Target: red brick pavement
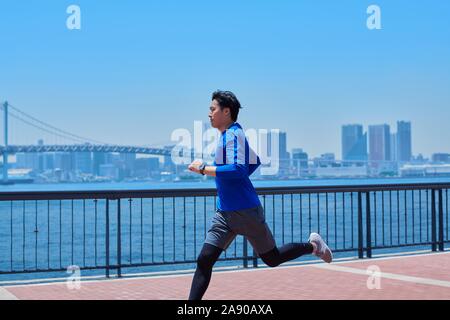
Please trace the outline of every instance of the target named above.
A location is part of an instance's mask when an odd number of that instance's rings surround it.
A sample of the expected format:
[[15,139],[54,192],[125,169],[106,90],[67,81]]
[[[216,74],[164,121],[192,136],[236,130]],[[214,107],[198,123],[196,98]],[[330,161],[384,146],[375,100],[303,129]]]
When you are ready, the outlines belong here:
[[406,274],[410,276],[422,277],[447,281],[450,281],[450,254],[436,254],[432,256],[426,255],[403,256],[401,257],[384,260],[365,260],[364,262],[341,264],[340,265],[356,268],[365,269],[369,266],[374,265],[378,266],[382,272]]
[[[383,259],[359,260],[349,263],[334,263],[330,266],[343,266],[353,268],[348,272],[326,269],[311,265],[253,269],[241,271],[214,272],[209,288],[204,298],[218,300],[226,299],[235,300],[246,299],[250,300],[257,299],[267,300],[278,299],[438,299],[450,299],[450,252],[424,255],[407,256]],[[80,290],[71,290],[63,283],[12,286],[2,287],[19,299],[81,299],[85,300],[96,299],[187,299],[193,274],[185,275],[92,281],[82,281]],[[399,279],[380,278],[381,289],[368,289],[367,285],[368,275],[355,273],[351,270],[361,271],[372,265],[378,266],[382,272],[425,278],[430,283],[422,284]],[[441,280],[437,285],[433,280]]]

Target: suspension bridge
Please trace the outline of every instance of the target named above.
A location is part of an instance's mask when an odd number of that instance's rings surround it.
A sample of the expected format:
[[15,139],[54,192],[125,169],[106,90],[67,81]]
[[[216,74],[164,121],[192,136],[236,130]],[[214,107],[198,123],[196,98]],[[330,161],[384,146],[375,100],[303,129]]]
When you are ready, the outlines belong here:
[[[38,153],[61,152],[84,152],[107,153],[136,154],[140,154],[160,156],[171,156],[172,152],[173,146],[158,147],[136,146],[116,145],[103,142],[80,136],[61,129],[40,120],[5,101],[0,107],[3,112],[4,134],[4,143],[0,148],[0,155],[3,159],[3,184],[8,184],[8,171],[9,167],[8,156],[20,153]],[[51,144],[47,145],[43,144],[9,144],[10,132],[10,117],[28,126],[30,126],[40,131],[72,142],[73,143]]]

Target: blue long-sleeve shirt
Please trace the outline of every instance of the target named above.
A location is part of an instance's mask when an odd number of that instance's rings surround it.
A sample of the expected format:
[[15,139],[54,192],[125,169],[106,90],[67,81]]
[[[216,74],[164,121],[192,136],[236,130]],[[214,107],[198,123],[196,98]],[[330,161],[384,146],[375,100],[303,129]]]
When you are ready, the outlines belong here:
[[215,180],[218,192],[217,206],[219,210],[226,211],[234,211],[252,208],[261,205],[258,197],[249,177],[259,166],[261,163],[259,158],[254,151],[250,148],[244,132],[241,126],[236,121],[226,130],[222,133],[217,146],[214,164],[216,167],[216,178]]

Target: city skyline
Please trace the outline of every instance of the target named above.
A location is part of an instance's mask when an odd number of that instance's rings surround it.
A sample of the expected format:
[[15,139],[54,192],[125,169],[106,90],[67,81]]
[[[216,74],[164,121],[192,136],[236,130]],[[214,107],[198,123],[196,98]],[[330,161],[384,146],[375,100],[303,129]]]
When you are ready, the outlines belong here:
[[[411,121],[397,120],[397,132],[390,132],[390,125],[385,123],[377,125],[369,124],[365,132],[364,127],[361,123],[345,124],[341,125],[341,131],[340,152],[335,153],[322,150],[317,154],[312,154],[302,146],[296,145],[289,149],[288,145],[287,132],[279,131],[278,136],[279,140],[278,153],[280,159],[284,159],[291,158],[290,154],[297,149],[304,150],[311,155],[310,159],[331,153],[335,155],[337,160],[348,161],[367,161],[371,154],[375,156],[370,160],[385,161],[393,161],[408,162],[415,156],[424,156],[424,153],[419,150],[413,154],[412,149],[413,149],[412,138]],[[375,140],[371,143],[371,139],[370,130],[374,131],[378,127],[382,127],[387,129],[384,139],[383,144],[384,151],[376,150],[371,151],[371,148],[375,148]],[[266,133],[261,133],[260,139],[264,139],[256,143],[258,148],[263,147],[268,148],[264,153],[268,155],[272,154],[270,141],[271,137],[270,132]],[[172,141],[165,145],[160,145],[161,148],[176,145],[176,141]],[[208,127],[205,123],[201,123],[202,133],[205,134]],[[208,145],[204,135],[202,143],[204,148]],[[37,145],[43,145],[44,141],[42,138],[37,140]],[[430,155],[430,159],[434,154],[447,153],[441,150]],[[387,155],[374,155],[374,152],[382,152]],[[192,135],[195,139],[195,132],[191,132]],[[195,146],[195,140],[192,145]],[[248,129],[253,131],[253,128]],[[90,142],[84,142],[83,144]]]
[[[366,161],[370,160],[381,161],[392,161],[407,162],[412,160],[414,156],[424,155],[422,153],[412,154],[412,138],[411,121],[397,121],[397,132],[392,132],[388,124],[369,125],[366,131],[364,131],[364,126],[356,123],[350,124],[343,124],[341,127],[341,153],[337,154],[324,151],[317,155],[310,156],[309,160],[325,155],[332,154],[334,159],[341,161]],[[277,153],[280,159],[295,159],[294,154],[307,154],[307,150],[298,146],[289,149],[287,146],[287,132],[280,131],[277,135],[279,142]],[[268,149],[264,152],[269,156],[273,153],[272,148],[272,142],[271,132],[266,133],[262,133],[260,137],[261,141],[256,143],[261,147]],[[371,150],[370,133],[372,129],[372,139],[377,139],[376,136],[381,134],[382,142],[373,141],[372,147],[376,153],[382,152],[384,154],[373,154],[374,158],[370,159]],[[36,145],[44,145],[44,139],[39,139]],[[448,154],[444,152],[436,152],[431,155]],[[203,142],[203,148],[207,147],[205,139]],[[94,154],[103,154],[100,152],[91,152]],[[135,160],[137,154],[131,154]],[[341,158],[335,158],[336,155],[342,155]],[[203,130],[209,129],[203,125]],[[395,141],[395,145],[393,147],[393,141]],[[160,147],[170,147],[168,145]],[[110,154],[110,152],[104,154]]]
[[[386,124],[371,124],[366,129],[360,124],[345,124],[341,126],[341,146],[342,158],[338,159],[334,153],[324,152],[317,156],[309,156],[307,150],[298,147],[291,149],[287,148],[288,132],[261,132],[257,144],[259,156],[267,157],[268,163],[264,160],[263,166],[273,167],[275,161],[276,171],[270,170],[271,174],[258,171],[254,174],[257,178],[330,177],[397,176],[426,174],[427,170],[439,170],[446,175],[450,161],[450,153],[433,153],[431,160],[412,155],[412,125],[410,121],[399,120],[397,124],[396,132]],[[85,151],[65,152],[16,153],[15,161],[11,162],[12,173],[40,181],[106,181],[178,179],[194,179],[188,173],[186,165],[175,164],[170,156],[140,155],[136,153],[91,151]],[[45,142],[40,138],[37,145],[43,147]],[[202,124],[203,131],[208,128]],[[204,149],[206,141],[202,142]]]

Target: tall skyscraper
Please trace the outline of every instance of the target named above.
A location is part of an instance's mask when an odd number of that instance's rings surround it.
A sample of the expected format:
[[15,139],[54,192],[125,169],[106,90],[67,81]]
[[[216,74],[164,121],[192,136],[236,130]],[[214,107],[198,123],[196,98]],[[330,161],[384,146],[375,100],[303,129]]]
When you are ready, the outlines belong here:
[[390,136],[390,150],[391,158],[390,160],[394,161],[398,161],[398,150],[397,135],[396,133],[392,133]]
[[26,169],[39,170],[39,161],[38,154],[36,153],[19,153],[17,154],[16,155],[16,166],[17,168]]
[[105,163],[105,153],[95,152],[93,154],[93,174],[98,176],[99,174],[100,176],[100,165],[106,164]]
[[373,125],[369,126],[369,159],[372,164],[376,166],[381,162],[391,160],[391,151],[390,142],[391,138],[390,133],[390,127],[386,124],[381,125]]
[[411,160],[412,156],[412,143],[411,126],[411,122],[402,121],[398,121],[397,124],[397,160],[400,162],[407,162]]
[[88,174],[93,173],[93,169],[92,154],[91,152],[77,152],[74,154],[75,160],[75,169],[83,173],[87,173]]
[[74,165],[73,158],[71,154],[72,153],[70,153],[59,152],[55,154],[55,169],[59,169],[65,172],[69,172],[74,170]]
[[127,154],[129,153],[125,154],[120,154],[120,158],[122,163],[121,170],[123,170],[123,173],[125,177],[129,177],[132,176],[136,159],[136,154],[134,153]]
[[94,152],[93,155],[92,159],[93,165],[93,173],[96,175],[100,175],[100,166],[104,164],[111,164],[112,162],[112,155],[109,153],[98,152]]
[[367,161],[367,134],[363,132],[363,126],[358,124],[352,125],[342,125],[342,137],[341,141],[342,145],[342,160],[347,161],[356,161],[354,160]]
[[[279,137],[279,144],[280,156],[283,155],[285,156],[287,153],[287,133],[285,132],[280,132]],[[281,157],[284,158],[286,157]]]
[[47,170],[53,170],[55,165],[55,154],[53,153],[44,153],[43,156],[43,164],[42,168],[44,171]]
[[[44,161],[45,154],[41,153],[39,153],[37,154],[38,160],[38,170],[39,172],[43,172],[45,170],[44,168],[45,164],[44,166],[45,159]],[[44,141],[43,139],[39,139],[37,144],[39,145],[37,146],[42,146],[44,145]]]
[[[281,131],[277,134],[270,131],[266,134],[261,135],[261,139],[263,139],[260,144],[260,148],[265,148],[267,149],[261,152],[266,155],[272,160],[278,161],[279,167],[279,174],[285,174],[289,168],[290,162],[290,154],[287,150],[287,133]],[[274,159],[277,155],[278,151],[278,158]],[[277,150],[277,152],[274,151]]]

